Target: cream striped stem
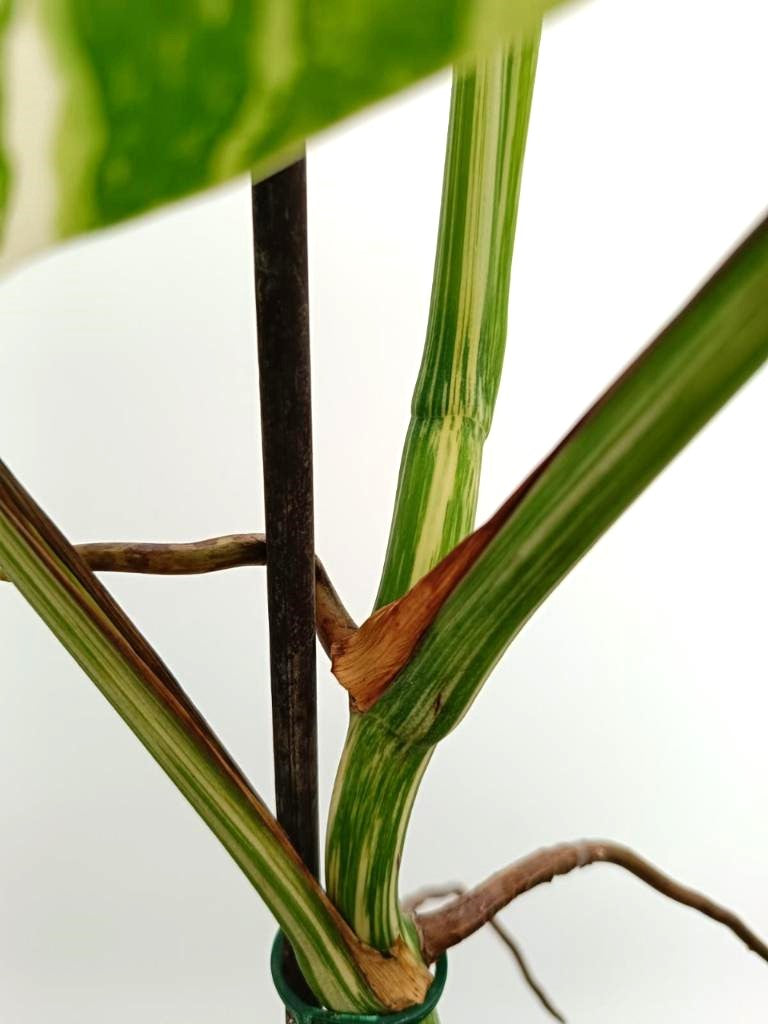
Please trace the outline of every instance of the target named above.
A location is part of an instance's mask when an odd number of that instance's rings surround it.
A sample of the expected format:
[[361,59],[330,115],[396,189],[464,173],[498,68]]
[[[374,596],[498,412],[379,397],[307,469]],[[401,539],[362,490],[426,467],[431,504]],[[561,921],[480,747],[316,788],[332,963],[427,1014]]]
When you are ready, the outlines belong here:
[[292,944],[306,978],[320,1000],[333,1008],[352,1010],[396,1009],[422,1001],[430,975],[406,949],[394,948],[392,956],[383,956],[362,945],[303,865],[287,837],[164,664],[136,630],[73,549],[0,462],[0,561],[6,574],[84,670],[226,848],[269,907]]
[[[503,359],[513,233],[538,44],[537,32],[468,69],[455,71],[430,319],[424,356],[413,402],[413,417],[404,450],[392,531],[378,602],[398,597],[473,527],[482,445],[489,427]],[[352,716],[330,812],[326,852],[326,878],[330,896],[363,939],[384,950],[401,934],[397,887],[399,859],[411,806],[425,762],[422,749],[406,748],[403,760],[388,765],[386,781],[380,773],[376,745],[389,752],[392,738]],[[373,786],[373,777],[386,787],[386,792]]]
[[61,239],[124,220],[250,171],[260,178],[285,165],[314,133],[452,63],[467,58],[514,34],[562,0],[395,0],[374,4],[334,0],[235,0],[178,3],[61,0],[0,0],[0,269]]
[[484,61],[454,74],[441,211],[430,309],[425,348],[411,406],[411,419],[404,446],[390,535],[376,608],[400,597],[474,527],[483,444],[489,432],[502,369],[506,339],[509,284],[518,201],[539,41],[538,31],[496,51]]
[[[598,401],[574,429],[490,521],[464,541],[402,599],[376,613],[335,652],[335,672],[364,713],[353,713],[344,761],[335,792],[330,866],[339,878],[335,898],[351,921],[370,921],[370,939],[384,949],[398,932],[397,873],[407,821],[418,786],[437,743],[461,720],[504,650],[543,600],[630,503],[768,357],[768,221],[763,221],[655,340]],[[343,857],[346,849],[360,852],[359,857]]]

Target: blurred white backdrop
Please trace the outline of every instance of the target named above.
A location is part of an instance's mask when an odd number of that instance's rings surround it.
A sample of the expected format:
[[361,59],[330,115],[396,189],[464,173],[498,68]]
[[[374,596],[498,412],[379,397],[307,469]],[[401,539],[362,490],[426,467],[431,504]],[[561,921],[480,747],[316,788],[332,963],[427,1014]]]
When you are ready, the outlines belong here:
[[[765,815],[767,490],[765,450],[768,375],[761,374],[734,400],[583,561],[518,638],[461,727],[437,752],[417,802],[403,864],[403,889],[458,877],[470,883],[536,846],[585,835],[617,838],[739,911],[768,936],[768,822]],[[763,211],[768,176],[766,8],[755,0],[595,0],[551,21],[542,44],[513,273],[507,365],[484,468],[480,515],[489,514]],[[10,587],[0,588],[0,775],[0,1021],[4,1024],[206,1024],[280,1020],[266,966],[274,924],[244,879],[109,707]],[[71,539],[190,539],[263,526],[246,182],[51,255],[2,282],[0,453]],[[448,105],[449,79],[444,76],[312,144],[309,153],[318,549],[351,609],[362,619],[370,607],[384,550],[400,452],[426,322]],[[768,968],[723,929],[659,897],[612,867],[596,867],[523,897],[503,916],[571,1024],[764,1022],[768,1005]],[[270,801],[272,794],[263,570],[189,579],[105,578]],[[480,934],[453,953],[443,1021],[546,1020],[493,935]],[[322,805],[326,805],[345,726],[345,701],[320,660]]]

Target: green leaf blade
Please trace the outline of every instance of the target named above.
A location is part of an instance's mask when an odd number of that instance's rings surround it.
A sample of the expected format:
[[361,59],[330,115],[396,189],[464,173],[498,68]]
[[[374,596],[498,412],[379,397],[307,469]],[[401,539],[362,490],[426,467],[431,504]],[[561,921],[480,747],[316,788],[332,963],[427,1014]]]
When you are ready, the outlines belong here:
[[[7,203],[0,192],[0,266],[8,267],[29,254],[68,237],[118,222],[250,171],[261,177],[289,162],[304,140],[334,123],[456,61],[511,36],[559,0],[511,0],[507,3],[427,0],[416,7],[399,0],[361,4],[351,0],[209,0],[161,3],[145,0],[127,4],[114,0],[8,0],[0,6],[0,20],[7,17],[7,31],[0,34],[3,45],[0,106],[7,115],[0,140],[7,167]],[[29,107],[36,94],[45,97],[45,104]]]

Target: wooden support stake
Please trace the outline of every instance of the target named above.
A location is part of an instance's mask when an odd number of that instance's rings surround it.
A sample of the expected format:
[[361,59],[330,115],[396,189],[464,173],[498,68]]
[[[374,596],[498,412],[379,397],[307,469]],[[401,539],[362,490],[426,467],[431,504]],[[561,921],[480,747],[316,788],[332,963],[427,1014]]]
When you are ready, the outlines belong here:
[[[254,258],[267,546],[267,578],[276,799],[277,816],[309,870],[317,877],[319,865],[317,790],[317,755],[314,545],[311,396],[310,373],[305,160],[300,160],[252,188]],[[291,955],[285,969],[290,982],[305,999],[313,1001]]]

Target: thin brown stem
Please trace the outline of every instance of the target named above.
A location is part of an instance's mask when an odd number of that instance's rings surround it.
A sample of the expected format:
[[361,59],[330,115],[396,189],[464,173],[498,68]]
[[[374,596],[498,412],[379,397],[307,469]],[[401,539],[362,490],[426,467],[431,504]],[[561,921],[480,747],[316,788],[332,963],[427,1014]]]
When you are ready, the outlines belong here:
[[768,961],[768,947],[731,911],[717,904],[704,895],[673,880],[633,851],[616,843],[600,840],[585,840],[539,850],[512,864],[438,910],[414,917],[421,936],[423,954],[427,962],[432,962],[444,951],[475,932],[512,900],[533,888],[574,870],[598,862],[612,863],[628,871],[670,899],[687,906],[724,925],[764,960]]
[[[566,1024],[566,1019],[557,1009],[533,974],[521,949],[516,941],[504,926],[495,918],[491,918],[487,923],[495,932],[512,954],[526,983],[546,1011],[562,1024]],[[466,894],[466,887],[457,883],[436,887],[429,887],[419,890],[402,901],[402,908],[407,914],[412,914],[427,901]]]
[[[76,545],[76,550],[92,571],[166,575],[185,575],[209,573],[242,566],[255,565],[263,566],[266,562],[266,542],[264,534],[233,534],[187,543],[108,542]],[[331,646],[356,629],[356,625],[344,606],[319,559],[315,557],[315,593],[317,633],[323,647],[330,656]],[[7,579],[0,570],[0,581]]]
[[489,925],[509,949],[516,961],[524,979],[543,1007],[550,1015],[562,1024],[566,1024],[566,1019],[553,1004],[544,990],[532,974],[529,965],[516,941],[502,924],[496,918],[492,918]]
[[418,890],[401,900],[401,908],[407,915],[413,915],[421,906],[430,901],[445,899],[450,896],[460,896],[467,892],[466,887],[460,883],[448,883],[440,886],[428,886]]

